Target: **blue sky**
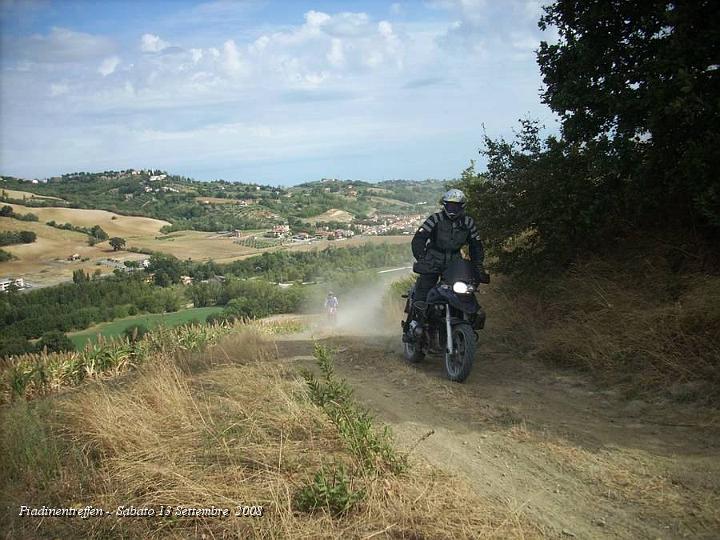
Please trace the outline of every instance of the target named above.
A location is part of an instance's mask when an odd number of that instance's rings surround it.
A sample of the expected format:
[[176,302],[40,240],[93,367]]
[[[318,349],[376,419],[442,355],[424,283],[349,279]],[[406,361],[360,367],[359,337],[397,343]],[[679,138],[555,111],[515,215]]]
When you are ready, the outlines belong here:
[[484,127],[489,136],[510,136],[520,117],[537,118],[552,128],[555,116],[539,100],[541,81],[534,54],[541,38],[551,42],[555,37],[536,28],[541,9],[540,0],[314,1],[178,1],[0,0],[0,174],[28,177],[46,177],[74,171],[155,167],[202,180],[220,179],[285,184],[330,177],[368,180],[456,178],[472,159],[483,160],[478,154]]

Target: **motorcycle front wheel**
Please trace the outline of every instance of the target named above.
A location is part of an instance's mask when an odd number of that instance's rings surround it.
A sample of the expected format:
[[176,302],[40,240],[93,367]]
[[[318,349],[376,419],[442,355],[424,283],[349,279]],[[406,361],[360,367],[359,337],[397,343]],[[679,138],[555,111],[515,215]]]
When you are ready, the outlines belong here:
[[449,379],[455,382],[462,382],[469,376],[473,363],[475,355],[476,347],[475,333],[469,324],[462,323],[454,326],[452,330],[453,351],[450,353],[445,352],[445,361],[446,373]]

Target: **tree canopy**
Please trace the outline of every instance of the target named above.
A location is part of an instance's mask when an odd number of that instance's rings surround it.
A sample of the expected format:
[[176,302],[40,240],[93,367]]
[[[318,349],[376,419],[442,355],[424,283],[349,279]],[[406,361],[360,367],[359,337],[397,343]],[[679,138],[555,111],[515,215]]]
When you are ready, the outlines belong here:
[[633,197],[634,211],[646,219],[661,221],[669,218],[679,222],[720,227],[720,190],[717,171],[720,164],[720,65],[720,27],[717,16],[717,4],[708,0],[696,0],[675,2],[656,0],[641,2],[629,0],[558,0],[547,8],[539,24],[541,28],[556,27],[560,37],[556,44],[541,43],[537,59],[546,85],[542,100],[561,116],[563,137],[569,143],[597,147],[605,156],[606,173],[622,177],[610,185],[621,197],[642,191],[642,197]]
[[464,172],[461,184],[469,193],[469,207],[498,257],[501,270],[521,272],[569,262],[582,252],[595,251],[634,231],[658,229],[692,230],[696,237],[712,241],[720,232],[720,77],[720,35],[715,6],[708,1],[555,0],[538,23],[544,29],[555,26],[560,37],[556,43],[541,42],[537,57],[545,85],[542,99],[561,117],[561,134],[544,136],[538,122],[523,120],[514,140],[484,138],[483,154],[488,158],[487,170],[478,175],[472,167]]

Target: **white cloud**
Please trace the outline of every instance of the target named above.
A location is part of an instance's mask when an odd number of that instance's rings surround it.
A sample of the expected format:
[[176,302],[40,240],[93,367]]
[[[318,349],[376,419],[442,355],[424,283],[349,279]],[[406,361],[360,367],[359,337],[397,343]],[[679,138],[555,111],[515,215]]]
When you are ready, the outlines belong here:
[[159,52],[166,48],[170,46],[170,44],[162,39],[158,36],[153,34],[145,33],[141,38],[141,43],[140,47],[143,52],[148,52],[152,53]]
[[369,16],[365,13],[354,13],[347,12],[340,13],[330,17],[323,25],[323,28],[329,35],[341,37],[365,35],[369,29]]
[[511,35],[512,39],[511,43],[514,48],[522,50],[533,51],[539,47],[540,40],[536,37],[526,34],[524,35],[515,33]]
[[69,89],[68,83],[52,83],[50,86],[50,96],[55,97],[68,93]]
[[36,63],[62,63],[81,62],[105,56],[113,51],[115,47],[113,41],[107,37],[78,32],[60,27],[53,27],[48,35],[36,34],[10,44],[8,54],[24,61]]
[[270,42],[270,38],[265,34],[257,39],[251,44],[249,48],[250,52],[257,54],[262,53]]
[[114,73],[116,69],[120,62],[120,58],[116,56],[111,56],[103,60],[98,68],[98,73],[104,76]]
[[331,42],[331,48],[326,57],[329,63],[333,66],[337,67],[341,67],[345,64],[345,59],[342,40],[339,38],[333,38]]
[[237,46],[234,40],[228,40],[223,44],[222,61],[222,65],[225,72],[232,76],[236,76],[244,74],[247,70],[247,66],[243,61]]
[[[459,15],[463,22],[476,26],[483,22],[487,14],[487,0],[433,0],[428,3],[429,6],[449,11]],[[509,2],[505,1],[501,3],[502,9],[507,9]]]
[[203,56],[203,52],[202,49],[192,48],[194,49],[190,49],[190,51],[192,58],[193,62],[196,64],[201,60]]
[[328,14],[321,12],[312,11],[312,10],[304,14],[305,19],[307,27],[318,28],[328,22],[331,18]]

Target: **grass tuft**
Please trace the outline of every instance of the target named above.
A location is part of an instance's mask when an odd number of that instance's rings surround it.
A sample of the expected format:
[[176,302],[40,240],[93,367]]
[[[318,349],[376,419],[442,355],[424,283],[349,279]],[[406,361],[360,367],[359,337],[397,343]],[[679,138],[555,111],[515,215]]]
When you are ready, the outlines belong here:
[[295,495],[295,505],[298,510],[305,512],[312,512],[319,509],[324,509],[334,516],[345,514],[352,509],[355,504],[364,499],[365,495],[365,489],[354,489],[352,479],[342,464],[331,468],[322,467],[315,475],[312,482],[302,487]]

